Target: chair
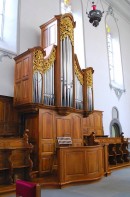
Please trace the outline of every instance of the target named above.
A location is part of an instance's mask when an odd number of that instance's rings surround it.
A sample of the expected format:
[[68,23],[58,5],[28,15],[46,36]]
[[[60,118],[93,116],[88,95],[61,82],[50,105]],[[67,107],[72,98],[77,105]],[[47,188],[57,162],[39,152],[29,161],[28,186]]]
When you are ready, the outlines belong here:
[[28,182],[23,180],[17,180],[16,183],[16,197],[41,197],[41,190],[40,185],[32,182]]

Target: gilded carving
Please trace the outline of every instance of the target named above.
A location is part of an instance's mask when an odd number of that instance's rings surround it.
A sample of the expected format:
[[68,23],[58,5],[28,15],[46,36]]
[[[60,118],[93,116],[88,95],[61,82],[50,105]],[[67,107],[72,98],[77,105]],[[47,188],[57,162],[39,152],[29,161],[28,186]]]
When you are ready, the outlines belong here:
[[87,75],[87,87],[93,87],[93,75],[92,70],[88,70],[86,71]]
[[81,85],[83,85],[83,76],[79,69],[78,69],[75,59],[74,61],[74,70],[75,74],[80,82]]
[[60,40],[62,40],[68,36],[69,36],[70,39],[73,46],[74,46],[74,30],[72,20],[68,17],[64,17],[66,18],[61,18],[60,23]]
[[33,54],[33,72],[39,71],[42,75],[43,72],[44,60],[44,58],[43,54],[41,50],[35,50]]
[[45,60],[43,54],[41,50],[35,50],[33,54],[33,72],[37,72],[38,71],[42,74],[46,72],[46,71],[50,69],[56,58],[56,49],[54,48],[49,58]]
[[50,56],[47,60],[44,61],[44,65],[43,72],[44,73],[50,69],[56,58],[56,49],[54,48]]

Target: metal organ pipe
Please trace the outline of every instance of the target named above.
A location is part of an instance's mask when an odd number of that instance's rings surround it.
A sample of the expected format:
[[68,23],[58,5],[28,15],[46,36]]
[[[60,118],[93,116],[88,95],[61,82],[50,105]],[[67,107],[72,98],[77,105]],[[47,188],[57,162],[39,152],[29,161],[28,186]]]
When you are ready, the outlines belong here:
[[68,36],[62,40],[61,43],[61,92],[62,90],[61,95],[62,95],[61,100],[62,98],[61,102],[62,106],[74,107],[73,106],[73,73],[72,56],[72,47],[71,42],[69,38],[69,36]]
[[43,89],[44,103],[46,105],[54,105],[54,62],[51,66],[51,68],[44,73],[44,91]]
[[76,94],[75,95],[76,109],[83,109],[83,97],[82,86],[80,82],[77,77],[76,75],[75,78],[75,92]]
[[36,71],[33,75],[33,101],[36,103],[41,103],[42,101],[42,77],[41,73],[37,71],[37,73]]
[[93,110],[92,99],[92,87],[88,87],[87,90],[87,95],[88,107],[88,111],[92,111]]

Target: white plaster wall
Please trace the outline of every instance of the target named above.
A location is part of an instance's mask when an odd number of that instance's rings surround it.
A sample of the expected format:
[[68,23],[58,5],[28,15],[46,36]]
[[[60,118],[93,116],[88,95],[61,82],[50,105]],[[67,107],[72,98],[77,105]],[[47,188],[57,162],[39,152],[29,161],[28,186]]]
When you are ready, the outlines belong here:
[[14,89],[14,60],[12,59],[10,60],[9,58],[3,57],[1,62],[0,63],[0,95],[11,96],[13,97]]
[[[130,58],[129,52],[130,50],[130,41],[129,37],[130,31],[130,26],[119,14],[114,11],[115,15],[118,20],[118,24],[120,33],[120,37],[122,53],[122,60],[124,73],[126,93],[124,93],[120,99],[117,98],[114,92],[114,91],[109,88],[109,77],[108,68],[107,49],[106,45],[105,22],[105,12],[102,20],[97,28],[93,27],[90,23],[85,13],[84,16],[85,42],[86,54],[86,58],[87,66],[91,66],[95,69],[94,76],[94,107],[95,109],[103,111],[103,118],[104,134],[105,134],[109,135],[110,133],[109,129],[110,123],[112,119],[112,107],[116,106],[118,108],[119,112],[119,120],[122,126],[122,129],[125,134],[126,137],[130,136],[130,122],[128,116],[129,118],[130,104],[130,87],[129,89],[130,80],[129,76],[130,70],[129,66]],[[86,2],[82,1],[84,5],[84,14],[85,12]],[[108,6],[104,4],[104,10],[106,11]]]
[[40,45],[41,31],[40,26],[46,22],[50,19],[54,17],[54,15],[60,14],[59,13],[59,0],[37,0],[39,1],[33,0],[21,0],[21,4],[20,23],[20,53],[25,51],[29,48]]
[[[29,48],[40,45],[40,28],[39,26],[46,22],[55,15],[59,14],[59,0],[37,0],[39,1],[33,0],[21,0],[20,3],[20,29],[18,37],[19,37],[19,44],[18,49],[19,47],[18,53],[21,53],[25,51]],[[3,57],[1,62],[0,63],[0,95],[11,96],[13,96],[14,92],[14,68],[15,62],[13,59],[11,60],[7,57]]]

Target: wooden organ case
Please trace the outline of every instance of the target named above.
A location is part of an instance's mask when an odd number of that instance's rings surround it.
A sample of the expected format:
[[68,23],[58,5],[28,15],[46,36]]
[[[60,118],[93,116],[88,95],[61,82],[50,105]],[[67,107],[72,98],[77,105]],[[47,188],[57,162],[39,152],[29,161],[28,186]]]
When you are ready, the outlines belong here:
[[[56,141],[57,137],[63,137],[67,136],[72,138],[72,147],[79,147],[83,146],[83,127],[88,121],[88,115],[92,113],[94,109],[93,100],[93,68],[91,67],[81,70],[76,54],[74,54],[74,33],[75,23],[72,15],[70,14],[56,16],[46,23],[40,26],[41,30],[41,46],[29,49],[15,58],[15,74],[14,97],[14,104],[21,114],[21,119],[24,129],[29,129],[29,138],[34,145],[33,160],[34,166],[34,170],[38,171],[40,177],[45,173],[51,173],[54,157],[56,153]],[[103,173],[103,162],[100,162],[100,168],[96,165],[96,169],[102,169],[100,173],[98,172],[99,178]],[[103,134],[102,124],[100,124],[100,134]],[[101,153],[99,159],[104,160],[100,157],[104,157],[100,146]],[[94,179],[90,175],[89,180]],[[56,163],[58,162],[56,157]],[[101,120],[102,116],[100,116]]]

